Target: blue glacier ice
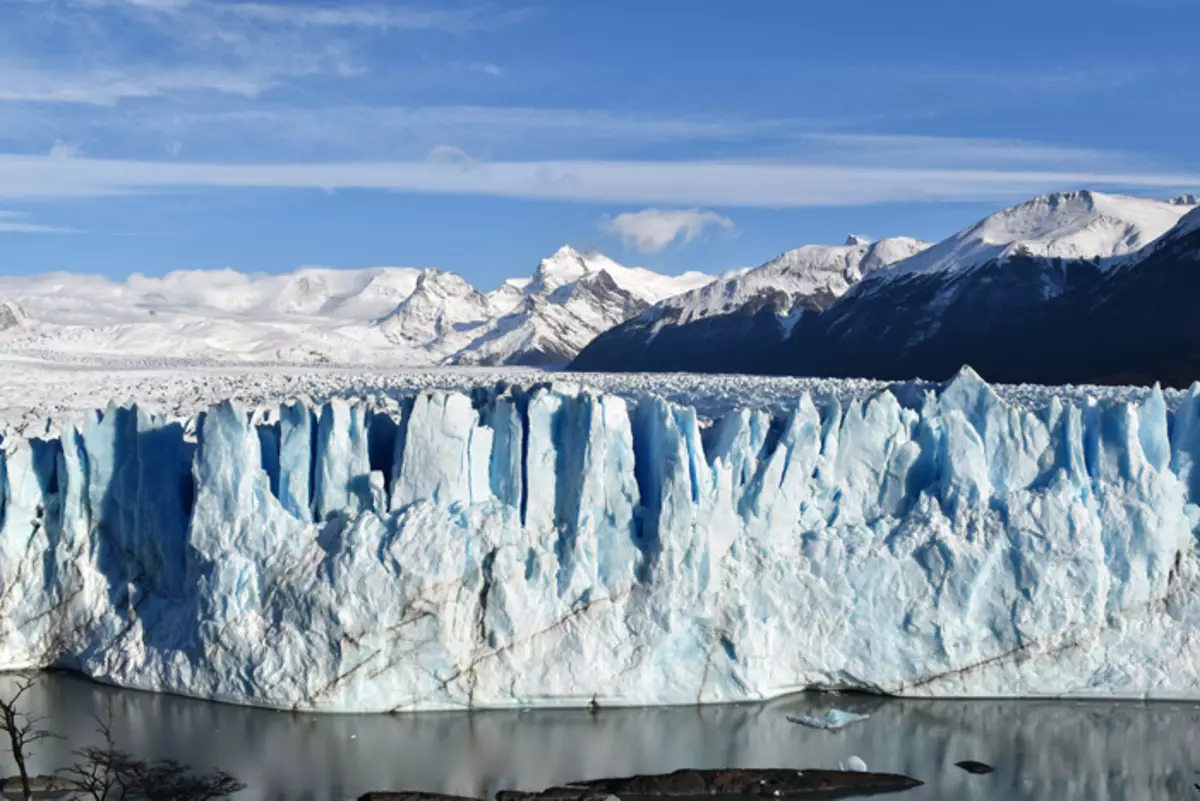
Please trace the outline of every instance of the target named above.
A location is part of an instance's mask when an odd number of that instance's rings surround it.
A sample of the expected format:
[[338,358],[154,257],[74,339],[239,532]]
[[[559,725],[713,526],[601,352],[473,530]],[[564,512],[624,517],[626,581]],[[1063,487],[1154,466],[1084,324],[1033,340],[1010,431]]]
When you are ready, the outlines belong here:
[[116,685],[273,707],[344,712],[550,705],[690,704],[766,698],[807,688],[944,696],[1200,697],[1200,573],[1195,532],[1200,520],[1200,385],[1170,408],[1157,389],[1142,401],[1051,401],[1033,410],[1009,404],[971,372],[941,387],[847,399],[801,395],[786,415],[744,409],[707,421],[693,409],[650,397],[633,401],[562,385],[415,394],[384,410],[341,398],[317,407],[298,401],[263,411],[224,402],[189,422],[172,421],[135,407],[110,407],[55,437],[6,440],[0,456],[0,669],[61,666]]

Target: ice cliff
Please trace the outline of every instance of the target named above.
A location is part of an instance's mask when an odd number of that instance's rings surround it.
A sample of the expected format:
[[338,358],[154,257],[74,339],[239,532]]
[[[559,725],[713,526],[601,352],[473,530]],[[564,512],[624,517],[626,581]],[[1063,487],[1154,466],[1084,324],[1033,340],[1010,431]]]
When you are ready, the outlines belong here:
[[265,415],[225,403],[186,423],[168,422],[136,408],[112,407],[52,440],[9,438],[0,465],[0,668],[60,665],[113,684],[272,707],[367,711],[499,706],[665,704],[759,699],[805,688],[859,689],[909,695],[1103,695],[1200,698],[1200,571],[1193,531],[1200,518],[1200,385],[1171,410],[1157,390],[1143,402],[1051,403],[1033,411],[1009,405],[973,374],[965,374],[937,392],[880,392],[864,402],[798,397],[788,416],[743,410],[707,424],[691,408],[552,387],[418,394],[383,412],[337,399],[318,409],[294,402]]

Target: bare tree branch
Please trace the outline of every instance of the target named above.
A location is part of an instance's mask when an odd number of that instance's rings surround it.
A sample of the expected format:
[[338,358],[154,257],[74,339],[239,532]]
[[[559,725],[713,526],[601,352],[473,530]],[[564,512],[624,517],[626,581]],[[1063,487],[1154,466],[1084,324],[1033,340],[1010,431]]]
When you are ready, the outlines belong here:
[[21,674],[16,678],[15,689],[7,698],[0,698],[0,730],[6,734],[8,739],[8,747],[13,756],[22,785],[22,793],[24,801],[32,801],[32,790],[27,763],[28,758],[32,755],[31,746],[45,739],[58,738],[56,734],[44,728],[45,719],[39,716],[33,716],[21,711],[19,704],[22,698],[36,683],[36,676],[29,674]]

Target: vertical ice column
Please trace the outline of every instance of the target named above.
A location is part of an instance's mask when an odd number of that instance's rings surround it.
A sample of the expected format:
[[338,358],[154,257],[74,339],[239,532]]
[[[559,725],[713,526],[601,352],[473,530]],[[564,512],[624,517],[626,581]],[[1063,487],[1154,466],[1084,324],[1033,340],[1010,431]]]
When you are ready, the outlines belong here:
[[60,534],[58,456],[58,441],[30,440],[10,443],[0,458],[0,492],[3,496],[3,512],[0,518],[0,669],[40,667],[56,655],[51,631],[62,622],[60,577],[54,567],[54,552]]
[[490,481],[491,491],[499,501],[515,509],[521,509],[524,486],[523,466],[524,426],[522,415],[517,399],[511,396],[502,396],[495,399],[487,411],[487,423],[493,432],[493,446],[490,461]]
[[111,403],[105,411],[92,413],[85,420],[83,430],[84,447],[88,470],[88,506],[91,517],[91,535],[99,566],[109,583],[114,606],[132,606],[137,600],[136,583],[144,573],[138,563],[135,536],[137,516],[137,406],[120,407]]
[[636,479],[632,431],[625,401],[615,396],[565,395],[544,388],[531,397],[528,408],[528,445],[526,457],[527,492],[525,525],[538,532],[554,533],[558,568],[557,588],[560,599],[584,599],[595,585],[603,586],[610,597],[622,593],[632,584],[637,557],[635,512],[640,502]]
[[194,467],[197,491],[190,532],[189,589],[200,590],[195,611],[197,619],[212,623],[212,630],[219,630],[223,621],[244,621],[247,613],[259,613],[268,605],[273,585],[270,579],[311,552],[311,538],[304,536],[312,524],[294,519],[271,493],[268,476],[261,466],[261,442],[245,408],[227,402],[213,408],[203,417]]
[[192,449],[183,439],[183,426],[178,423],[168,423],[160,417],[137,410],[134,451],[136,455],[135,529],[130,536],[145,576],[158,594],[166,596],[182,595],[184,591],[184,552],[192,492],[191,462]]
[[445,507],[485,502],[491,498],[490,469],[492,454],[492,430],[478,425],[479,417],[468,396],[456,392],[430,392],[417,397],[404,425],[403,452],[398,475],[392,486],[390,507],[394,510],[422,500]]
[[1192,385],[1181,401],[1173,416],[1170,436],[1171,456],[1170,469],[1180,478],[1187,490],[1188,498],[1193,504],[1200,503],[1200,421],[1200,383]]
[[372,508],[369,450],[363,406],[352,406],[338,397],[327,402],[322,411],[318,430],[314,490],[314,514],[318,521],[326,520],[337,514],[351,519]]
[[661,585],[674,584],[679,596],[698,599],[707,593],[715,564],[710,541],[716,483],[704,453],[699,424],[694,409],[675,406],[657,398],[640,405],[635,417],[634,436],[638,480],[641,496],[641,533],[639,544],[643,552],[643,578]]
[[283,405],[280,409],[279,430],[279,473],[277,493],[283,508],[299,520],[311,521],[313,517],[311,490],[314,454],[313,443],[315,430],[313,412],[304,404],[297,400]]

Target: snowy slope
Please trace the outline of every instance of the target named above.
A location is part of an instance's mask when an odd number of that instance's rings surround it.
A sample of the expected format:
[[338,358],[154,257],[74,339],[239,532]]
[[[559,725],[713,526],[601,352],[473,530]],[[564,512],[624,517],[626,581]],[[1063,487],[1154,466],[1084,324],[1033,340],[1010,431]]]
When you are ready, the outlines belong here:
[[737,409],[704,426],[694,407],[585,392],[566,384],[388,396],[379,409],[339,397],[320,407],[288,402],[264,415],[224,402],[185,426],[133,408],[113,407],[52,440],[8,439],[0,461],[1,669],[58,666],[121,686],[287,709],[370,712],[489,707],[679,704],[756,700],[812,688],[923,696],[1200,697],[1200,564],[1194,536],[1200,445],[1200,386],[1183,395],[1173,410],[1158,390],[1108,403],[1055,397],[1033,410],[1012,405],[967,371],[949,386],[887,390],[843,401],[800,393],[782,413]]
[[908,274],[976,267],[997,259],[1013,256],[1077,259],[1103,259],[1136,251],[1163,235],[1194,207],[1195,197],[1183,196],[1171,202],[1088,191],[1074,191],[1043,196],[996,213],[900,264],[879,278],[887,279]]

